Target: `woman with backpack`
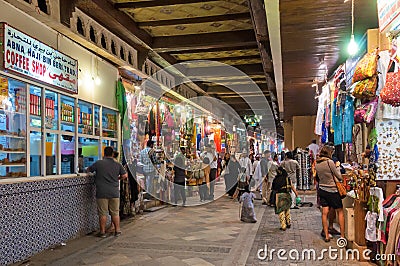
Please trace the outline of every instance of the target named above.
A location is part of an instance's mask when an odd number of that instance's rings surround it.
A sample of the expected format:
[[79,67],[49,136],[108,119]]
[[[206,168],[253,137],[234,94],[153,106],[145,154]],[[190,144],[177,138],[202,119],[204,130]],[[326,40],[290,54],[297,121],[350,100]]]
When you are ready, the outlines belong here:
[[272,184],[272,188],[276,193],[276,198],[275,213],[279,215],[279,218],[281,226],[280,230],[285,231],[286,229],[291,227],[291,221],[290,208],[292,203],[292,199],[290,193],[292,190],[292,184],[290,179],[286,171],[282,167],[278,167],[277,174],[274,179]]

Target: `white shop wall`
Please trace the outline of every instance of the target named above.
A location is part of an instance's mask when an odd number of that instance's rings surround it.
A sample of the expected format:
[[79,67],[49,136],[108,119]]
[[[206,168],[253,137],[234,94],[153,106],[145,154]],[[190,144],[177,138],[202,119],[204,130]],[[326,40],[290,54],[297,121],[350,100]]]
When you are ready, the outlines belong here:
[[[92,53],[60,34],[58,37],[58,46],[57,43],[57,32],[4,1],[0,1],[0,7],[1,13],[0,22],[5,22],[19,30],[58,50],[77,60],[80,71],[78,75],[79,79],[79,84],[78,95],[80,99],[92,102],[109,107],[116,108],[115,90],[115,86],[118,76],[118,72],[117,68],[106,62],[98,58]],[[98,74],[101,80],[101,85],[95,85],[93,79],[91,83],[85,82],[85,75],[95,78]]]

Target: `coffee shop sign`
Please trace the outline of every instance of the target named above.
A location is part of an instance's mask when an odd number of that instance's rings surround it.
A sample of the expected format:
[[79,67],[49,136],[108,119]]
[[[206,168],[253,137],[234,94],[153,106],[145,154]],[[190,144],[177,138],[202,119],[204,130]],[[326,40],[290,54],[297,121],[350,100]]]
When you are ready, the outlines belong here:
[[5,70],[9,70],[40,81],[50,85],[54,86],[71,93],[78,93],[78,61],[60,52],[17,30],[5,23],[2,23],[3,31],[3,58]]

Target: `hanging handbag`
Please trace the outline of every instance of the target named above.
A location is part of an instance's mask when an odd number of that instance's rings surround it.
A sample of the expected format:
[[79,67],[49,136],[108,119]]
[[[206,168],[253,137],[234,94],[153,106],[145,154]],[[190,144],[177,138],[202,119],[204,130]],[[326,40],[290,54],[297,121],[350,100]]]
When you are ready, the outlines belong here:
[[[383,103],[389,104],[395,107],[396,107],[400,106],[400,72],[388,72],[386,78],[386,82],[384,86],[384,87],[380,93],[380,97]],[[389,70],[391,66],[390,64],[389,68]]]
[[330,169],[332,176],[337,188],[339,194],[341,199],[344,199],[347,195],[347,191],[343,183],[338,181],[336,181],[335,176],[329,164],[329,161],[327,161],[329,169]]
[[352,94],[355,98],[366,99],[374,97],[376,94],[376,90],[378,82],[377,81],[377,75],[374,75],[373,77],[365,79],[356,83],[354,86],[354,90]]
[[376,96],[372,101],[362,104],[356,107],[356,109],[354,113],[354,119],[355,123],[370,123],[374,119],[376,111],[377,111],[378,99]]
[[370,78],[376,75],[377,70],[378,56],[378,49],[376,49],[371,52],[366,54],[357,64],[353,76],[352,82],[354,83],[365,79]]

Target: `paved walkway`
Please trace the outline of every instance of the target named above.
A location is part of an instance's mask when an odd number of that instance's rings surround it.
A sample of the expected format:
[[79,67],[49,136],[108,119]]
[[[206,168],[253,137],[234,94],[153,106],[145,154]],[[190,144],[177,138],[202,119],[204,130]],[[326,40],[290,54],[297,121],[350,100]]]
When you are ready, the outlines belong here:
[[[252,224],[243,223],[239,221],[238,203],[225,197],[205,205],[192,207],[168,207],[156,212],[146,214],[133,219],[124,221],[122,227],[123,234],[119,237],[110,236],[104,239],[100,239],[91,235],[69,242],[63,246],[44,252],[19,265],[168,265],[191,265],[195,266],[220,265],[352,265],[368,265],[368,263],[333,261],[329,260],[300,262],[294,261],[278,261],[276,257],[273,261],[265,261],[257,259],[257,251],[265,246],[276,249],[282,248],[299,250],[313,248],[317,250],[330,247],[320,238],[320,214],[316,207],[306,207],[292,211],[293,226],[285,232],[280,232],[278,220],[272,209],[261,206],[261,201],[256,201],[256,211],[259,222]],[[336,246],[336,241],[331,241],[330,245]],[[308,196],[311,201],[316,196]]]

